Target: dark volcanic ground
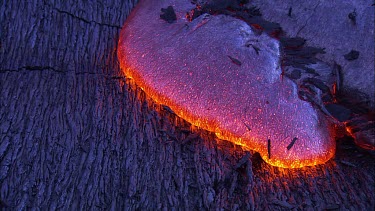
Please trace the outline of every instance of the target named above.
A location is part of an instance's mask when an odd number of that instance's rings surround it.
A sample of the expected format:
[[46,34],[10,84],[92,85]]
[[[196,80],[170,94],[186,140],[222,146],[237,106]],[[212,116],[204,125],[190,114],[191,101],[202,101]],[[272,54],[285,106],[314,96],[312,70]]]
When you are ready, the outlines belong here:
[[[246,152],[231,143],[215,138],[214,134],[193,127],[161,106],[157,105],[129,80],[122,75],[118,63],[116,50],[120,30],[135,1],[124,1],[120,0],[104,1],[13,0],[0,2],[0,210],[40,209],[85,210],[91,209],[144,210],[164,209],[207,210],[217,209],[234,210],[370,210],[375,206],[374,186],[374,156],[346,142],[339,144],[336,156],[325,164],[301,169],[279,169],[264,163],[257,154]],[[302,34],[309,27],[302,27],[320,10],[314,10],[314,4],[305,11],[300,1],[280,1],[276,8],[271,1],[259,1],[265,17],[281,23],[287,33],[303,28],[299,34],[310,42],[319,31],[328,28],[320,27],[310,33]],[[358,48],[359,57],[345,65],[338,60],[344,67],[361,63],[363,49]],[[288,18],[289,3],[294,5],[290,19],[300,24],[283,24]],[[330,54],[340,58],[354,47],[350,46],[339,53]],[[351,6],[339,17],[347,23],[347,13],[353,10]],[[359,5],[368,5],[367,1],[356,6],[358,17],[362,15]],[[328,47],[322,38],[316,47]],[[324,23],[316,20],[310,24]],[[371,47],[371,43],[362,45]],[[363,65],[370,68],[374,65]]]

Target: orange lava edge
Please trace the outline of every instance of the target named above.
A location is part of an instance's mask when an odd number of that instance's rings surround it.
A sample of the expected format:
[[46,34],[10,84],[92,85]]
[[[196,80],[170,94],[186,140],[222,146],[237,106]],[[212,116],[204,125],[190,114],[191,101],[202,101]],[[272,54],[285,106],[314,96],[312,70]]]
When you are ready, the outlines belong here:
[[[261,156],[264,161],[273,166],[284,168],[299,168],[307,166],[312,166],[320,164],[323,164],[333,157],[335,153],[335,147],[333,147],[326,153],[312,159],[307,159],[300,161],[296,160],[291,162],[287,162],[281,159],[272,158],[272,152],[271,154],[271,158],[268,158],[268,151],[258,145],[256,141],[250,140],[243,140],[243,138],[234,135],[228,131],[223,131],[218,129],[219,127],[213,122],[207,122],[200,120],[200,118],[191,114],[181,107],[177,105],[169,99],[160,95],[157,91],[146,85],[143,79],[137,72],[127,65],[121,60],[120,65],[126,76],[134,80],[137,85],[150,97],[157,103],[169,106],[176,114],[178,116],[195,126],[199,127],[205,130],[215,133],[218,138],[229,141],[235,144],[239,145],[245,150],[253,150],[260,153]],[[120,58],[124,58],[122,54],[118,53]],[[332,135],[335,132],[330,131]]]

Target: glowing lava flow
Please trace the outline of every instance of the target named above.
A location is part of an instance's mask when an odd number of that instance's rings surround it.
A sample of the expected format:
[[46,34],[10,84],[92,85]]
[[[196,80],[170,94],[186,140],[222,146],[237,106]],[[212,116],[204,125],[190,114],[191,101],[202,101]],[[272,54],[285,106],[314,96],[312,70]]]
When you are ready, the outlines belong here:
[[[152,98],[157,102],[169,106],[176,114],[194,125],[216,133],[219,138],[229,140],[246,148],[259,152],[264,160],[271,165],[288,168],[294,168],[324,163],[334,155],[335,143],[332,124],[309,103],[299,99],[294,84],[286,78],[280,79],[281,70],[279,66],[279,42],[264,34],[256,35],[247,24],[240,20],[223,15],[198,17],[191,22],[185,19],[185,14],[195,6],[188,1],[177,0],[159,1],[146,0],[140,2],[127,20],[121,32],[118,55],[122,69]],[[171,5],[176,9],[177,21],[170,24],[159,18],[161,8],[166,8]],[[261,51],[257,52],[250,45],[256,46]]]

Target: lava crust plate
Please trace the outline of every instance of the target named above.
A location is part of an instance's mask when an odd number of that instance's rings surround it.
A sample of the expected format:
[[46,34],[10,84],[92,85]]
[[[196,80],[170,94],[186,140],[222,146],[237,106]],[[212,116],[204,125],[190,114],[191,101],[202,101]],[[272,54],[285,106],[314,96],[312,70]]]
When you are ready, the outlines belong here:
[[[324,163],[335,154],[335,141],[333,131],[333,124],[308,102],[299,99],[296,84],[281,75],[279,42],[264,33],[260,35],[253,32],[250,26],[241,20],[229,16],[204,14],[190,22],[185,14],[195,7],[189,0],[143,0],[136,7],[128,18],[121,32],[118,53],[121,67],[127,76],[131,78],[152,98],[157,102],[168,106],[178,115],[194,125],[215,133],[220,138],[225,139],[260,153],[262,158],[269,164],[282,167],[293,168]],[[166,8],[172,5],[178,19],[171,24],[160,18],[162,8]],[[251,46],[257,46],[258,52]]]

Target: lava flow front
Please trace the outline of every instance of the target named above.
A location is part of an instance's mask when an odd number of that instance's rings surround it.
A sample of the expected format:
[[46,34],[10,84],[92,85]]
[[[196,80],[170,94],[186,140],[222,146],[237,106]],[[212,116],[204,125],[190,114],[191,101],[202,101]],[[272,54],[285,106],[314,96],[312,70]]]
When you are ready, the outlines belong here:
[[[242,20],[223,15],[211,16],[203,15],[190,22],[185,17],[187,11],[190,11],[193,5],[188,1],[175,0],[161,1],[146,0],[140,2],[127,20],[121,32],[118,53],[121,67],[127,76],[131,78],[152,98],[158,103],[169,106],[176,114],[194,125],[216,133],[219,138],[229,140],[246,148],[257,151],[267,163],[280,167],[293,168],[322,164],[331,158],[335,152],[335,143],[332,124],[308,102],[299,99],[296,86],[292,81],[281,77],[279,42],[265,34],[258,35]],[[171,5],[176,9],[177,21],[170,23],[160,19],[160,9]],[[251,46],[256,46],[259,52],[254,50]]]

